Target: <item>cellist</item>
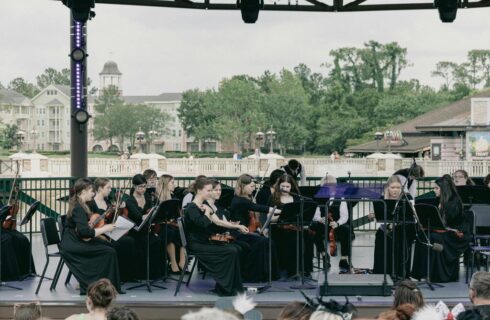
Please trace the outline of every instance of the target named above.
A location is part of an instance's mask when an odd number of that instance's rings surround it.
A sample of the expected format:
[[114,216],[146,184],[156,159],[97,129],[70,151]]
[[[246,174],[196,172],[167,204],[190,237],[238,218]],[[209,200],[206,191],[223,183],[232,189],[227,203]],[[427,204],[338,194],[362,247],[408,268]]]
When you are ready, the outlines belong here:
[[[260,236],[252,231],[257,227],[256,224],[251,225],[251,221],[259,221],[257,212],[269,214],[280,213],[280,209],[275,211],[273,207],[257,204],[253,201],[252,194],[255,190],[255,185],[252,175],[244,174],[238,178],[235,189],[235,194],[232,200],[230,208],[230,220],[240,224],[248,228],[251,233],[243,234],[236,234],[236,240],[245,242],[250,245],[252,254],[249,258],[252,265],[242,272],[245,282],[255,282],[266,281],[268,278],[268,257],[269,253],[268,240],[266,237]],[[273,245],[272,256],[272,278],[277,278],[277,269],[275,265],[276,259],[275,248]]]
[[[125,234],[119,240],[111,242],[117,251],[121,282],[129,282],[136,279],[137,262],[138,260],[135,239]],[[94,200],[87,203],[92,213],[102,215],[106,215],[104,220],[111,224],[114,220],[115,210],[115,204],[110,204],[109,196],[112,190],[112,185],[111,180],[104,178],[98,178],[94,181],[95,189],[95,195]],[[126,204],[122,204],[122,194],[119,194],[119,207],[122,207]]]

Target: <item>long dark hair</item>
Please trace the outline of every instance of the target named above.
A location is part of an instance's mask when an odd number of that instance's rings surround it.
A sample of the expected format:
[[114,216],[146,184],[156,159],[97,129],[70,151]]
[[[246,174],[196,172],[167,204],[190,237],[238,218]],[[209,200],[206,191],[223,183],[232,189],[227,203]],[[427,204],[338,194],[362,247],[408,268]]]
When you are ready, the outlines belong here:
[[291,185],[291,192],[298,193],[299,193],[299,189],[295,180],[293,177],[287,174],[283,174],[282,176],[278,178],[274,186],[274,192],[272,196],[272,201],[275,205],[279,205],[281,202],[281,195],[280,184],[284,182],[290,183]]
[[440,190],[440,211],[445,218],[446,212],[446,208],[449,202],[457,200],[461,206],[461,212],[463,212],[462,202],[460,197],[456,189],[455,185],[451,176],[446,174],[439,178],[434,182],[439,186]]
[[76,181],[73,188],[74,189],[74,193],[71,197],[69,203],[69,207],[67,212],[67,216],[71,218],[73,210],[78,203],[84,210],[89,216],[91,213],[86,203],[82,201],[79,197],[82,191],[87,189],[90,188],[94,191],[94,185],[92,181],[90,179],[86,178],[81,178]]
[[144,175],[140,174],[136,174],[132,179],[132,185],[133,185],[130,191],[130,195],[133,195],[135,189],[134,186],[142,185],[147,183],[147,180]]

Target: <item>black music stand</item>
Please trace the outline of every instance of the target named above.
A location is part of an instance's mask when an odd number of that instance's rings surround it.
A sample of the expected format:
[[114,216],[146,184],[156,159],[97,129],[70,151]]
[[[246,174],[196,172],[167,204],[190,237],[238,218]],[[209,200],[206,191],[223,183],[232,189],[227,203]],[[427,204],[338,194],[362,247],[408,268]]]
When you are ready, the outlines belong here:
[[470,186],[456,186],[457,191],[464,205],[469,206],[476,204],[490,204],[490,188],[485,186],[477,185]]
[[32,203],[24,217],[21,222],[20,225],[21,226],[26,224],[29,223],[29,239],[30,245],[29,266],[29,273],[21,280],[24,280],[29,277],[40,277],[37,273],[33,272],[32,265],[32,259],[33,261],[32,254],[32,219],[38,208],[40,204],[40,201],[34,201],[36,202]]
[[295,286],[291,286],[292,289],[314,289],[315,286],[305,284],[304,269],[304,258],[301,259],[301,265],[299,261],[300,259],[299,251],[300,253],[300,247],[304,256],[304,226],[310,225],[316,209],[317,204],[309,198],[290,192],[291,195],[299,197],[300,201],[286,204],[282,208],[278,223],[283,224],[295,224],[299,229],[296,233],[297,238],[296,241],[296,275],[292,277],[301,280],[301,285]]
[[[2,228],[3,223],[9,214],[9,209],[10,211],[11,206],[8,205],[3,207],[0,210],[0,238],[1,240],[1,236],[3,227]],[[2,247],[0,243],[0,288],[4,287],[17,290],[21,290],[23,289],[13,286],[7,284],[1,280],[1,273],[2,269],[1,267],[2,257],[1,253],[2,253],[1,247]]]
[[300,194],[306,197],[310,198],[314,198],[315,196],[318,192],[320,188],[320,186],[300,186],[299,188]]
[[168,289],[165,287],[153,284],[149,279],[150,275],[150,264],[149,260],[150,252],[150,243],[149,238],[151,231],[150,227],[153,222],[154,218],[155,218],[158,207],[154,206],[150,211],[147,217],[143,220],[141,224],[134,228],[137,231],[144,231],[147,233],[146,264],[146,278],[143,283],[126,289],[131,290],[146,286],[148,291],[152,293],[151,287],[153,286],[157,288],[164,289]]
[[[163,224],[165,229],[164,246],[164,260],[166,264],[168,258],[167,254],[168,234],[168,223],[172,221],[176,221],[181,216],[180,213],[181,204],[180,200],[176,199],[170,199],[160,203],[157,208],[157,210],[153,219],[153,224]],[[156,279],[152,281],[152,284],[160,280],[164,280],[168,278],[178,281],[178,279],[168,277],[168,270],[167,266],[165,266],[163,279]]]
[[[418,220],[421,226],[427,229],[426,238],[427,243],[424,244],[427,246],[427,269],[426,280],[421,283],[426,284],[433,292],[435,287],[443,288],[444,286],[440,284],[432,283],[430,279],[430,274],[431,270],[430,265],[430,254],[432,249],[432,245],[430,237],[430,232],[431,228],[437,230],[445,230],[446,227],[440,216],[439,212],[438,207],[431,204],[423,203],[415,203],[415,209]],[[421,243],[420,239],[418,239]]]

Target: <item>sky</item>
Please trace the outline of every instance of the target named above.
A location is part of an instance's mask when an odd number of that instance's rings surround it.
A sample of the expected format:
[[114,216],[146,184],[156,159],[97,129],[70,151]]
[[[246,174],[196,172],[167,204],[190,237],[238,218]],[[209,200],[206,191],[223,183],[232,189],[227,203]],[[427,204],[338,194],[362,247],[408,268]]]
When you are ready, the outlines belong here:
[[[411,65],[401,75],[402,79],[418,78],[424,84],[438,88],[442,81],[430,76],[438,61],[464,62],[468,51],[474,49],[490,49],[490,8],[459,10],[454,24],[440,23],[437,10],[345,13],[261,12],[256,24],[243,24],[239,11],[211,11],[95,4],[96,17],[88,23],[88,73],[95,86],[99,85],[99,73],[107,60],[114,60],[123,74],[123,90],[125,95],[155,95],[165,92],[179,92],[194,88],[205,89],[217,87],[221,79],[238,74],[259,76],[266,70],[277,72],[284,68],[291,69],[303,62],[314,71],[326,73],[323,63],[330,61],[329,50],[350,46],[361,47],[366,41],[375,40],[384,43],[395,41],[408,50],[407,57]],[[58,1],[48,0],[0,0],[0,81],[5,87],[13,78],[22,77],[31,82],[48,67],[59,69],[69,67],[69,10]]]

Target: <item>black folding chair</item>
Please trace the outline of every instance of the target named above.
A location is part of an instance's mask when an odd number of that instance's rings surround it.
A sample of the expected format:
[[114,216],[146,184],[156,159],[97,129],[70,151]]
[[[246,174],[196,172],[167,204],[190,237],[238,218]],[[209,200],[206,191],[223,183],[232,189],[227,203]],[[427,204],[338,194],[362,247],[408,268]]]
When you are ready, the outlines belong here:
[[189,265],[193,258],[194,262],[192,266],[186,282],[186,286],[188,287],[193,273],[198,261],[197,257],[189,252],[187,245],[186,235],[185,231],[183,218],[179,217],[177,221],[178,225],[181,242],[183,248],[185,253],[185,264],[181,271],[174,295],[175,296],[177,295],[180,289],[182,283],[184,279],[184,276]]
[[[45,249],[46,261],[44,268],[35,293],[37,295],[40,289],[42,282],[45,277],[46,272],[49,264],[50,258],[59,258],[58,265],[53,278],[52,283],[50,290],[54,289],[58,279],[61,272],[61,269],[64,263],[60,253],[60,242],[61,242],[55,219],[50,217],[41,220],[41,232]],[[50,246],[54,246],[55,244],[58,250],[58,251],[50,253]]]
[[488,267],[488,258],[490,250],[490,246],[486,245],[481,245],[481,240],[486,240],[490,239],[490,235],[486,234],[478,233],[478,228],[484,228],[482,227],[490,228],[490,205],[473,205],[470,209],[470,211],[473,215],[473,226],[472,230],[473,234],[473,245],[469,247],[470,255],[470,272],[466,274],[466,283],[468,283],[469,279],[473,274],[474,270],[475,258],[476,254],[480,254],[480,257],[485,257],[487,261],[487,269]]

